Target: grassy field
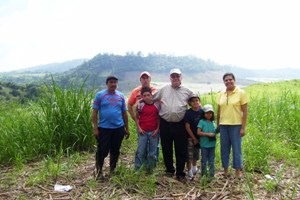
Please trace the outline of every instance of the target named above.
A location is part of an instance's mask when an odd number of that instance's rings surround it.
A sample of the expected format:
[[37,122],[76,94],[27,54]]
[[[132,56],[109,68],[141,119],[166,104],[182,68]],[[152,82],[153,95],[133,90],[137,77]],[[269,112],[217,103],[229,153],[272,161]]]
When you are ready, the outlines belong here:
[[[250,96],[249,113],[246,135],[243,140],[244,177],[240,180],[236,180],[233,176],[225,179],[221,174],[220,154],[218,141],[216,151],[216,177],[210,184],[204,179],[196,177],[194,181],[183,184],[172,178],[164,176],[164,169],[161,152],[157,171],[153,174],[149,175],[144,172],[134,173],[133,168],[133,160],[136,148],[136,136],[134,123],[130,121],[131,137],[123,142],[120,159],[116,174],[101,182],[96,181],[93,176],[94,164],[95,141],[92,135],[91,112],[91,102],[94,95],[93,91],[86,92],[79,88],[70,88],[65,91],[54,84],[44,88],[44,96],[37,102],[31,102],[25,105],[13,103],[2,103],[0,109],[0,162],[1,166],[0,183],[0,199],[295,199],[299,198],[300,168],[300,133],[300,80],[293,80],[280,82],[257,84],[244,88]],[[55,183],[65,184],[73,186],[73,191],[64,193],[52,191]],[[215,99],[216,93],[209,93],[201,97],[202,104],[210,103],[216,106]]]

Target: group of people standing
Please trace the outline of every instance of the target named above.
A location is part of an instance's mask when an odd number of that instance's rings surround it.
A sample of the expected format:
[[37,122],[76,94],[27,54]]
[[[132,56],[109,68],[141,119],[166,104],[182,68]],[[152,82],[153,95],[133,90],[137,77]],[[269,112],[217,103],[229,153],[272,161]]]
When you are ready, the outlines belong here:
[[[206,175],[210,177],[214,176],[214,166],[216,139],[217,130],[220,130],[221,158],[225,177],[229,173],[228,171],[231,148],[233,152],[233,167],[236,171],[236,176],[241,177],[242,163],[242,152],[241,148],[242,138],[245,134],[245,129],[247,117],[247,110],[248,98],[245,92],[235,85],[235,76],[231,73],[226,73],[223,77],[223,81],[226,87],[225,91],[220,92],[217,98],[217,119],[215,124],[214,110],[212,104],[207,104],[202,107],[199,95],[194,94],[191,90],[181,84],[182,78],[182,74],[180,69],[175,68],[170,70],[169,76],[171,84],[166,85],[159,89],[154,88],[150,85],[151,79],[150,73],[145,71],[140,74],[140,81],[141,85],[134,89],[129,96],[127,105],[126,106],[124,94],[117,90],[118,78],[115,76],[108,76],[106,80],[107,89],[101,91],[96,94],[92,107],[93,109],[93,119],[94,135],[97,140],[96,162],[97,178],[103,178],[103,171],[102,171],[104,159],[110,154],[110,173],[114,172],[119,157],[121,144],[124,137],[129,137],[127,108],[130,115],[135,122],[138,136],[138,145],[134,162],[136,172],[144,165],[149,173],[156,167],[159,153],[159,147],[161,142],[163,159],[165,167],[165,171],[167,175],[174,176],[180,181],[186,180],[185,167],[187,163],[188,175],[191,179],[198,172],[197,163],[199,159],[199,147],[201,150],[201,176]],[[175,153],[176,162],[174,167],[173,154],[173,149]]]

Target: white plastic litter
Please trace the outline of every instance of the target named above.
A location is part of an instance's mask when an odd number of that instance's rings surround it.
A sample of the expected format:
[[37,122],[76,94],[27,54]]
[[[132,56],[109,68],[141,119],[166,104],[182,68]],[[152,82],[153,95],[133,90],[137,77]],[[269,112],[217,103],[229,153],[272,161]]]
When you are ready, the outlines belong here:
[[273,177],[269,175],[265,175],[266,178],[271,180],[275,179]]
[[64,192],[68,192],[72,190],[73,188],[73,187],[69,185],[65,185],[55,184],[54,186],[54,190],[57,191]]

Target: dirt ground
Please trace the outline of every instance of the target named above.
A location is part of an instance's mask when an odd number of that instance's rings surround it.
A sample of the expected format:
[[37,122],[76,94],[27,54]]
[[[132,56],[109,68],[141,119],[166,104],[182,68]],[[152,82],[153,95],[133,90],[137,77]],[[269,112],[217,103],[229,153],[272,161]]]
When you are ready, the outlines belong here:
[[[228,177],[224,177],[221,172],[216,172],[216,176],[211,182],[204,185],[202,184],[198,174],[193,180],[188,180],[184,183],[178,181],[173,177],[169,177],[164,175],[163,171],[159,172],[156,181],[156,193],[152,196],[148,196],[139,191],[133,186],[132,189],[125,189],[111,181],[109,177],[104,180],[96,181],[94,177],[94,155],[90,154],[87,161],[75,166],[74,170],[76,174],[71,179],[63,176],[57,177],[56,183],[66,186],[67,184],[73,188],[68,192],[60,192],[54,190],[55,180],[49,180],[42,184],[38,184],[34,186],[29,186],[26,184],[31,174],[39,170],[38,164],[32,163],[26,166],[22,173],[16,174],[12,168],[8,167],[1,167],[0,182],[0,199],[10,200],[15,199],[54,199],[58,200],[79,199],[154,199],[158,200],[167,199],[197,199],[201,200],[212,199],[216,200],[235,199],[272,199],[276,200],[287,199],[300,199],[300,178],[298,173],[291,169],[284,171],[279,180],[274,176],[277,169],[277,172],[282,165],[274,163],[273,167],[274,173],[267,176],[261,173],[257,173],[245,175],[240,179],[235,178],[233,174]],[[130,162],[128,158],[121,156],[122,162]],[[273,189],[267,189],[268,187]]]

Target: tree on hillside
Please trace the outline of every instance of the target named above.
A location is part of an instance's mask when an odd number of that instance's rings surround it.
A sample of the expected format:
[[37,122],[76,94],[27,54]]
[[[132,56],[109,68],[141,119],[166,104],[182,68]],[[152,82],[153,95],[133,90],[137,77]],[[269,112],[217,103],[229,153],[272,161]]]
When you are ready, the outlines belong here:
[[9,93],[11,94],[15,97],[19,96],[22,94],[16,89],[11,89],[13,90]]

